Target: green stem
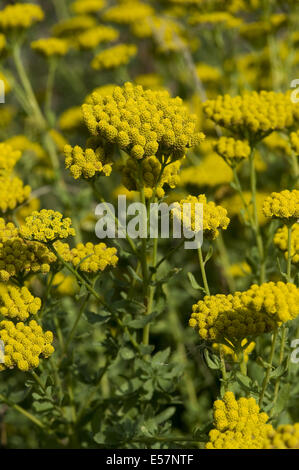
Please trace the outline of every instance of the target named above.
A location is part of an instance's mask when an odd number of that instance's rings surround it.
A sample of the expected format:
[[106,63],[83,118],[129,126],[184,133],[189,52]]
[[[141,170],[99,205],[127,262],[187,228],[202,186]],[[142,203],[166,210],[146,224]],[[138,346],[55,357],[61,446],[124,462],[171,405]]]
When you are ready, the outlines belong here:
[[0,395],[0,401],[4,402],[5,403],[13,409],[17,411],[27,418],[32,422],[42,429],[45,429],[45,425],[37,418],[27,411],[20,406],[14,403],[10,400],[5,397],[1,394]]
[[265,393],[268,384],[270,379],[270,375],[275,352],[276,340],[277,340],[278,330],[276,329],[273,334],[269,360],[269,364],[266,371],[266,374],[263,381],[262,388],[259,400],[259,404],[260,408],[262,406]]
[[78,313],[72,328],[66,340],[64,347],[64,354],[66,354],[68,350],[68,348],[73,338],[79,322],[81,318],[87,304],[89,300],[90,296],[90,294],[88,294],[84,300],[80,309]]
[[45,104],[45,116],[46,114],[48,120],[52,128],[54,125],[53,118],[52,103],[53,92],[55,77],[55,75],[57,64],[56,60],[54,58],[50,58],[49,63],[49,67],[47,83],[46,87]]
[[198,255],[200,267],[201,272],[204,286],[205,291],[206,295],[210,295],[210,292],[207,280],[205,269],[205,264],[203,260],[202,250],[200,246],[198,249]]

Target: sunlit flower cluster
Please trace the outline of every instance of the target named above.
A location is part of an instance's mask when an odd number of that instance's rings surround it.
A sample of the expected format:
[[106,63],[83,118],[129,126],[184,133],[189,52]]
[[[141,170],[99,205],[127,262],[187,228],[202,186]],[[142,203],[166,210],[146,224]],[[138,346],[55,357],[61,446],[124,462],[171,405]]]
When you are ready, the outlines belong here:
[[[284,227],[279,228],[275,234],[273,239],[274,243],[279,249],[283,251],[286,258],[288,258],[288,230],[287,226],[282,226]],[[292,263],[297,264],[299,263],[299,224],[295,223],[292,227],[291,232],[291,257]]]
[[11,146],[4,142],[0,144],[0,174],[3,174],[10,173],[13,169],[20,158],[21,156],[21,152],[17,150],[14,150]]
[[5,317],[13,318],[19,320],[24,321],[31,315],[36,315],[40,309],[41,305],[41,299],[37,297],[34,297],[26,287],[21,288],[9,283],[0,283],[0,314]]
[[41,355],[46,358],[50,356],[55,351],[52,345],[53,339],[53,335],[51,331],[44,332],[35,320],[31,320],[27,326],[22,321],[15,324],[11,321],[0,321],[0,338],[4,344],[4,364],[0,364],[0,370],[9,369],[16,367],[23,372],[38,367],[39,363],[39,356]]
[[84,150],[78,146],[72,147],[68,144],[64,149],[65,156],[65,160],[66,168],[68,168],[75,179],[77,179],[82,176],[84,178],[90,178],[94,177],[97,173],[102,174],[106,176],[110,176],[112,169],[112,164],[104,162],[105,158],[105,152],[103,148],[99,147],[95,150],[88,148]]
[[157,91],[145,90],[140,86],[134,86],[130,83],[126,83],[123,87],[115,87],[112,96],[103,97],[93,93],[93,105],[83,104],[83,110],[84,118],[87,126],[92,135],[100,136],[104,142],[115,143],[132,157],[138,160],[152,155],[169,157],[171,155],[176,159],[184,157],[186,149],[198,143],[204,137],[202,133],[197,133],[195,129],[196,125],[196,116],[190,115],[180,98],[170,98],[168,91]]
[[45,243],[54,241],[58,239],[64,239],[70,236],[75,236],[75,230],[71,226],[72,222],[70,218],[64,218],[61,213],[50,210],[43,209],[40,211],[34,211],[31,216],[27,217],[24,225],[20,226],[20,233],[23,238],[30,240],[40,241]]
[[206,296],[193,306],[193,312],[189,321],[190,326],[197,329],[201,337],[206,340],[220,342],[227,338],[233,343],[240,341],[246,337],[251,336],[256,336],[276,329],[282,322],[286,322],[297,317],[299,313],[299,289],[293,284],[280,282],[276,283],[272,282],[268,282],[259,286],[254,284],[246,291],[227,295],[221,294]]
[[75,248],[71,249],[67,243],[57,242],[55,244],[55,248],[60,255],[64,260],[64,261],[72,263],[74,267],[84,272],[95,273],[99,271],[103,271],[107,266],[115,267],[118,261],[118,257],[116,255],[117,251],[115,247],[110,248],[104,243],[94,244],[89,242],[84,245],[83,243],[78,244]]
[[248,158],[250,154],[250,146],[246,140],[237,140],[231,137],[226,137],[222,136],[215,142],[214,149],[227,163],[231,165],[235,165],[244,159]]
[[29,198],[31,191],[31,187],[28,185],[24,185],[21,179],[17,177],[9,176],[0,176],[0,212],[5,213],[9,210],[14,210],[17,206],[22,204]]
[[264,200],[263,211],[265,216],[271,218],[275,218],[282,219],[288,222],[296,222],[297,219],[299,219],[299,190],[284,190],[279,193],[278,192],[274,192]]
[[123,24],[133,24],[138,22],[146,18],[152,14],[153,10],[151,6],[147,4],[139,2],[138,0],[130,0],[130,1],[111,7],[104,12],[103,16],[103,20],[114,23]]
[[88,30],[80,34],[77,38],[78,45],[83,49],[93,49],[97,47],[101,43],[108,42],[116,40],[119,36],[119,32],[114,28],[107,26],[102,25]]
[[52,37],[54,38],[42,38],[32,42],[30,47],[35,51],[46,57],[59,56],[63,56],[67,54],[69,47],[68,42],[62,39]]

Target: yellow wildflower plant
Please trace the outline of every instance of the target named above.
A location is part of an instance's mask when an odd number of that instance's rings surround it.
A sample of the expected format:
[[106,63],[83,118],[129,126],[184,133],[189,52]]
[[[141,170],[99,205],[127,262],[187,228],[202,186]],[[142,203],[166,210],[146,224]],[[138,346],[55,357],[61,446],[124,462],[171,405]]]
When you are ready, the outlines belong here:
[[131,59],[135,57],[137,53],[137,47],[133,44],[118,44],[102,51],[97,54],[94,58],[91,63],[92,68],[96,70],[101,70],[112,69],[127,65]]
[[269,430],[267,436],[267,440],[264,444],[263,448],[268,449],[299,449],[299,422],[292,425],[288,424],[284,425],[279,425],[276,430]]
[[27,326],[22,321],[15,324],[11,321],[4,320],[0,322],[0,338],[4,344],[4,364],[0,364],[1,370],[17,368],[21,371],[27,371],[38,367],[40,355],[47,358],[53,354],[55,348],[52,346],[53,338],[53,333],[50,331],[43,332],[42,328],[37,323],[35,320],[31,320]]
[[[283,251],[286,259],[288,259],[288,227],[285,225],[277,230],[274,236],[273,241],[276,246],[282,251]],[[291,229],[291,262],[295,264],[299,264],[299,224],[295,223]]]
[[105,143],[116,144],[129,155],[138,160],[148,156],[162,156],[177,159],[182,158],[188,148],[200,142],[205,136],[201,133],[196,132],[196,116],[190,114],[180,98],[171,98],[167,91],[157,91],[145,90],[140,86],[135,86],[127,82],[123,87],[115,87],[112,96],[103,97],[97,94],[93,94],[93,104],[84,104],[82,108],[85,122],[91,134],[100,137]]
[[[182,219],[182,223],[189,229],[194,230],[198,229],[196,225],[195,214],[195,204],[199,203],[203,205],[203,233],[204,237],[214,240],[219,236],[219,230],[226,230],[229,224],[230,220],[227,216],[227,210],[221,206],[217,206],[213,201],[208,202],[205,195],[203,194],[196,196],[188,196],[180,200],[173,212],[173,216]],[[183,213],[183,204],[191,204],[191,217]],[[190,225],[190,220],[191,222],[191,228]]]
[[55,241],[55,240],[68,238],[70,236],[75,236],[75,230],[71,226],[72,222],[70,218],[64,218],[62,214],[56,211],[43,209],[40,211],[35,211],[25,220],[25,224],[20,227],[20,234],[24,239],[37,241],[46,243]]
[[0,282],[0,315],[14,319],[24,321],[31,315],[36,315],[41,307],[41,299],[32,295],[28,289],[24,286],[21,288],[12,284]]
[[77,40],[78,44],[81,49],[95,49],[99,44],[109,42],[116,41],[119,37],[119,32],[114,28],[110,26],[101,25],[94,28],[88,30],[78,35]]
[[115,247],[110,248],[104,243],[94,244],[89,242],[85,244],[81,243],[77,244],[75,248],[71,249],[67,243],[57,242],[55,244],[55,248],[60,255],[64,260],[64,261],[72,263],[75,268],[81,271],[91,273],[96,273],[100,271],[103,271],[109,266],[115,267],[118,261],[118,257],[116,255],[117,251]]
[[55,24],[52,30],[53,35],[57,37],[66,38],[71,40],[72,38],[76,39],[76,35],[84,31],[88,30],[97,26],[96,20],[93,16],[87,15],[78,15],[67,19],[62,20]]
[[42,21],[44,18],[44,13],[40,6],[35,4],[27,3],[17,3],[15,4],[6,6],[4,9],[0,10],[0,29],[8,33],[13,30],[21,29],[25,29],[29,28],[36,23]]
[[100,95],[104,97],[107,96],[112,96],[114,90],[117,85],[113,84],[107,84],[96,88],[90,93],[87,95],[84,101],[87,104],[93,104],[93,96],[92,98],[93,93],[99,94]]
[[42,38],[32,42],[31,44],[31,48],[46,58],[53,57],[65,56],[69,49],[69,45],[67,41],[59,38],[50,37],[48,38]]
[[263,211],[265,216],[271,218],[277,219],[281,219],[285,221],[285,223],[295,223],[299,217],[299,190],[294,190],[290,191],[288,190],[284,190],[279,193],[278,192],[274,192],[264,200]]
[[84,150],[80,146],[75,146],[74,148],[69,145],[64,147],[65,159],[65,164],[67,169],[69,169],[72,175],[76,179],[82,177],[87,179],[94,177],[97,173],[102,174],[106,176],[110,176],[112,169],[112,165],[109,163],[104,163],[105,157],[105,150],[101,147],[99,147],[95,150],[88,148]]
[[6,139],[5,143],[9,145],[14,150],[20,151],[21,153],[30,152],[34,153],[38,159],[45,159],[46,157],[46,153],[42,146],[37,142],[34,142],[30,140],[24,135],[14,135],[14,136],[7,139]]
[[13,210],[20,205],[27,201],[30,195],[31,191],[31,187],[28,185],[24,185],[21,179],[17,177],[7,176],[0,176],[0,212],[5,213]]
[[220,342],[227,338],[233,344],[244,339],[245,337],[261,335],[261,334],[272,331],[287,321],[295,319],[299,314],[299,290],[293,283],[273,282],[270,282],[259,285],[254,284],[246,291],[227,295],[221,294],[206,296],[196,304],[193,305],[191,317],[189,321],[189,325],[198,330],[199,335],[207,341]]

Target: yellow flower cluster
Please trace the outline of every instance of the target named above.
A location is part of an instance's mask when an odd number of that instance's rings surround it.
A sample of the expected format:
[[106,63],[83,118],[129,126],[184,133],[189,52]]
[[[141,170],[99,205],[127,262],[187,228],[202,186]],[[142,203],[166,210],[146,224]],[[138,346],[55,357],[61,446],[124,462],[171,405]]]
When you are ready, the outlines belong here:
[[[206,195],[202,194],[196,197],[190,195],[180,200],[173,212],[173,216],[182,219],[183,217],[182,223],[189,229],[191,220],[191,230],[199,230],[195,217],[196,213],[194,205],[199,203],[203,205],[203,232],[204,236],[210,239],[216,239],[219,234],[219,229],[226,230],[230,221],[230,220],[227,216],[227,210],[220,206],[217,206],[213,201],[207,202]],[[183,206],[185,204],[190,204],[191,216],[188,214]]]
[[95,28],[90,29],[80,34],[77,38],[78,45],[83,49],[92,49],[97,47],[100,43],[113,41],[119,38],[119,32],[114,28],[107,26],[102,25]]
[[66,131],[71,131],[78,128],[82,126],[83,122],[81,106],[76,106],[68,109],[62,113],[59,119],[59,126],[61,130]]
[[66,275],[62,272],[58,272],[54,277],[53,281],[53,285],[56,289],[56,293],[57,293],[62,296],[70,296],[72,297],[78,292],[79,288],[75,277],[71,275]]
[[128,64],[133,57],[137,54],[137,47],[132,44],[119,44],[102,51],[97,54],[92,61],[91,66],[96,70],[111,69],[119,67]]
[[290,135],[290,140],[291,146],[294,151],[297,154],[295,155],[299,155],[299,131],[295,131],[297,132],[292,132]]
[[19,237],[15,236],[5,240],[0,239],[0,281],[8,281],[11,277],[21,273],[26,274],[30,272],[34,273],[39,272],[45,274],[49,272],[51,263],[55,262],[55,255],[46,247],[40,243],[34,242],[26,241]]
[[268,282],[259,286],[254,284],[246,291],[227,295],[221,294],[206,296],[191,308],[193,312],[189,321],[190,326],[197,329],[201,337],[208,341],[222,342],[226,337],[232,344],[236,341],[240,341],[246,337],[259,335],[276,329],[282,322],[286,322],[297,317],[299,313],[299,289],[293,283],[273,282]]
[[19,322],[15,325],[12,321],[0,321],[0,338],[4,344],[4,364],[0,364],[0,370],[3,370],[7,368],[11,369],[15,367],[22,371],[26,371],[39,366],[39,356],[49,357],[54,351],[52,344],[53,340],[53,333],[50,331],[43,332],[42,328],[32,319],[27,326],[23,322]]
[[65,261],[72,263],[74,267],[84,272],[95,273],[99,271],[104,271],[107,266],[115,267],[118,261],[118,257],[116,256],[117,250],[113,247],[109,247],[104,243],[94,244],[89,242],[84,245],[83,243],[78,244],[75,248],[71,249],[67,243],[57,242],[55,244],[55,248]]
[[180,176],[180,185],[183,186],[190,185],[198,187],[202,187],[207,186],[212,187],[224,184],[230,183],[233,179],[233,174],[231,169],[218,154],[213,152],[208,155],[204,157],[199,165],[192,166],[182,169]]
[[71,226],[71,218],[64,218],[61,213],[50,210],[43,209],[40,211],[34,211],[31,216],[27,217],[24,225],[20,226],[20,233],[23,238],[36,241],[45,242],[52,242],[58,239],[64,239],[70,236],[75,236],[75,230]]
[[106,10],[102,17],[104,21],[109,22],[121,24],[133,24],[138,22],[150,16],[154,13],[153,9],[150,5],[142,3],[137,0],[131,0],[131,1],[120,4],[112,7]]
[[115,90],[116,85],[112,84],[106,84],[93,90],[92,93],[88,94],[85,99],[85,103],[89,104],[93,104],[93,100],[92,96],[94,92],[95,93],[104,97],[109,95],[112,96],[113,92],[114,88]]
[[10,145],[13,149],[14,150],[18,150],[23,153],[24,152],[29,151],[27,152],[32,152],[40,159],[46,158],[46,154],[44,150],[40,144],[36,142],[33,142],[30,140],[24,135],[16,135],[6,140],[6,144]]
[[294,425],[281,425],[275,430],[269,430],[267,437],[267,440],[264,445],[264,449],[299,449],[299,423],[295,423]]
[[27,3],[25,4],[21,3],[17,3],[14,5],[7,5],[4,9],[0,11],[0,29],[7,31],[15,29],[25,29],[30,27],[37,22],[44,20],[44,13],[40,6],[33,4]]
[[17,150],[14,150],[11,146],[4,142],[0,143],[0,174],[10,173],[13,169],[20,158],[21,156],[21,152]]
[[80,15],[83,14],[93,13],[98,11],[102,9],[106,6],[106,0],[76,0],[71,4],[71,8],[74,12],[75,13]]
[[215,428],[210,431],[209,436],[209,441],[206,445],[206,449],[262,449],[267,441],[267,434],[273,431],[272,425],[266,423],[269,418],[267,414],[261,411],[254,398],[241,398],[237,400],[232,392],[226,392],[222,400],[216,400],[214,403],[214,424]]
[[[145,189],[145,198],[151,198],[155,187],[157,186],[156,191],[156,196],[161,199],[165,194],[163,186],[167,184],[172,189],[178,184],[179,180],[178,174],[181,166],[181,160],[174,161],[166,167],[161,176],[161,171],[162,165],[156,156],[144,158],[141,165],[143,182]],[[139,165],[136,160],[129,158],[126,162],[122,169],[122,184],[130,191],[134,191],[138,190],[139,169]]]
[[[234,346],[233,345],[230,347],[226,345],[222,345],[217,343],[213,343],[212,347],[216,350],[220,350],[221,349],[223,353],[227,356],[231,356],[231,357],[234,362],[238,362],[240,360],[234,350]],[[244,357],[245,362],[248,362],[249,356],[250,353],[254,350],[255,346],[256,343],[252,341],[250,343],[247,338],[244,338],[241,342],[241,346],[243,351]]]
[[215,143],[214,148],[217,153],[231,166],[233,166],[238,163],[244,159],[249,157],[250,153],[250,146],[246,140],[237,140],[231,137],[221,136]]
[[266,198],[264,202],[263,209],[264,214],[266,217],[283,219],[287,222],[295,223],[298,218],[299,220],[299,190],[284,190],[279,193],[275,192],[271,193],[271,195]]
[[[284,252],[286,258],[288,258],[288,230],[287,226],[282,226],[284,227],[279,228],[275,234],[273,239],[274,243],[278,248]],[[297,264],[299,263],[299,224],[295,223],[292,227],[291,240],[291,255],[292,263]]]
[[175,160],[184,157],[186,149],[196,144],[204,138],[204,134],[195,132],[196,116],[190,114],[180,98],[170,98],[168,91],[157,91],[145,90],[140,86],[135,86],[127,82],[123,87],[115,87],[112,96],[103,97],[95,93],[92,97],[93,105],[84,104],[82,108],[85,122],[91,134],[100,136],[104,142],[113,144],[117,143],[119,147],[132,157],[138,159],[154,155],[158,157],[162,155],[167,157],[171,155]]
[[23,184],[22,180],[17,177],[7,176],[0,176],[0,210],[3,214],[9,210],[13,210],[19,205],[25,202],[29,198],[31,191],[31,187]]
[[292,125],[294,120],[293,111],[293,106],[290,99],[285,95],[281,93],[264,91],[258,92],[253,92],[246,92],[240,96],[232,97],[229,95],[219,96],[213,100],[207,100],[203,105],[204,110],[208,118],[212,119],[216,123],[226,128],[235,133],[246,137],[248,132],[257,136],[263,136],[275,130],[283,129]]
[[6,223],[6,221],[2,218],[0,218],[0,241],[3,242],[4,242],[14,237],[17,237],[18,235],[18,230],[16,226],[11,222]]
[[69,45],[67,41],[63,39],[50,37],[51,38],[42,38],[31,43],[31,48],[35,51],[46,57],[59,56],[63,56],[67,54],[69,47]]
[[17,319],[23,321],[27,319],[31,315],[36,315],[40,309],[41,305],[41,299],[32,295],[26,287],[21,288],[10,284],[0,282],[0,314],[6,317]]
[[95,151],[91,148],[88,148],[85,150],[78,146],[72,147],[68,145],[64,147],[65,159],[66,168],[68,168],[75,179],[77,179],[82,176],[84,178],[90,178],[94,177],[96,173],[102,173],[106,176],[110,176],[112,169],[112,165],[109,163],[104,163],[105,157],[105,152],[102,147],[98,147]]
[[91,16],[85,15],[78,15],[59,22],[55,24],[52,31],[54,36],[67,38],[77,40],[75,35],[79,33],[98,26],[95,18]]
[[217,68],[203,62],[204,63],[200,63],[196,64],[196,72],[198,76],[203,83],[209,84],[212,82],[218,82],[218,81],[221,77],[221,71]]

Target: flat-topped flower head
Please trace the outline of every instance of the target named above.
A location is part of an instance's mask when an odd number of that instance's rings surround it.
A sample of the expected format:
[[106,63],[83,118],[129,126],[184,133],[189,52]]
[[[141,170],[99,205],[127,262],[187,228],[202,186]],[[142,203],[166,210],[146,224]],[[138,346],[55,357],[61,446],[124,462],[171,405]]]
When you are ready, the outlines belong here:
[[264,447],[268,441],[267,436],[274,431],[272,425],[267,423],[269,416],[265,413],[261,411],[254,398],[241,398],[237,400],[232,392],[226,392],[222,400],[216,400],[213,407],[214,423],[214,427],[209,434],[209,441],[206,445],[206,449],[260,449]]
[[112,167],[111,163],[105,162],[106,158],[104,148],[98,146],[96,150],[89,148],[83,150],[80,146],[71,147],[70,145],[66,145],[64,149],[65,157],[65,162],[66,168],[70,170],[70,172],[75,179],[77,179],[81,177],[87,179],[91,178],[98,174],[102,174],[106,176],[110,175],[112,171]]
[[10,210],[11,211],[28,200],[31,192],[31,187],[28,185],[24,185],[21,179],[17,177],[5,176],[0,176],[0,212],[5,213]]
[[136,56],[137,52],[137,47],[133,44],[118,44],[102,51],[97,54],[92,61],[91,65],[93,69],[97,70],[110,69],[114,69],[128,64],[132,58]]
[[93,16],[89,15],[79,15],[60,21],[54,25],[52,32],[54,36],[59,37],[73,39],[76,41],[76,35],[82,33],[80,32],[86,31],[97,26],[97,21]]
[[114,28],[109,26],[101,25],[83,32],[77,38],[77,43],[81,49],[92,49],[96,48],[99,44],[114,41],[119,38],[119,32]]
[[21,287],[21,288],[10,283],[4,283],[0,282],[0,315],[14,319],[23,321],[27,319],[30,315],[36,315],[41,307],[41,299],[37,297],[34,297],[26,287]]
[[49,37],[51,38],[42,38],[31,43],[31,48],[46,58],[53,57],[65,56],[69,49],[69,45],[67,41],[59,38]]
[[54,347],[52,346],[53,338],[53,333],[50,331],[43,332],[42,328],[37,323],[35,320],[31,320],[27,326],[22,321],[15,324],[11,321],[4,320],[0,322],[0,338],[4,344],[4,364],[0,364],[0,370],[17,368],[22,371],[27,371],[38,367],[40,355],[47,358],[54,352]]
[[233,345],[247,337],[255,336],[272,331],[283,323],[295,319],[299,314],[299,289],[294,284],[279,282],[278,283],[268,282],[259,286],[254,284],[246,291],[227,295],[221,294],[206,296],[191,308],[193,312],[189,321],[189,325],[198,330],[199,335],[207,341],[223,343],[223,339],[228,339]]
[[71,226],[72,222],[70,218],[64,218],[61,213],[44,209],[40,211],[34,211],[31,216],[27,217],[25,221],[25,225],[20,226],[20,233],[23,238],[42,242],[46,243],[55,241],[55,240],[68,238],[70,236],[75,236],[75,230]]
[[215,123],[228,129],[238,136],[247,137],[248,135],[257,140],[264,137],[273,131],[283,129],[292,126],[294,122],[293,107],[292,103],[288,96],[282,93],[264,91],[258,92],[245,92],[241,95],[233,97],[229,95],[219,95],[216,99],[208,100],[203,104],[203,108],[207,117],[214,121]]
[[221,156],[230,166],[234,166],[244,159],[248,158],[250,154],[250,148],[249,144],[247,140],[237,140],[231,137],[222,136],[215,142],[214,147],[215,152]]
[[[182,223],[189,229],[191,219],[191,230],[195,231],[198,229],[196,219],[195,221],[196,211],[195,206],[199,203],[203,205],[203,235],[212,240],[217,238],[220,229],[226,230],[230,221],[230,220],[227,216],[227,210],[221,206],[217,206],[213,201],[207,202],[206,195],[202,194],[197,196],[188,195],[188,197],[181,199],[173,213],[173,216],[182,219]],[[185,211],[184,204],[190,204],[191,216]]]
[[104,21],[109,22],[120,24],[133,24],[137,23],[146,18],[150,17],[154,12],[153,8],[149,5],[141,2],[137,0],[130,0],[119,5],[113,6],[109,8],[103,13],[102,17]]
[[287,224],[291,223],[295,223],[299,217],[299,190],[295,190],[290,191],[286,190],[279,192],[274,192],[269,196],[265,199],[263,207],[263,212],[265,216],[270,218],[277,219],[282,219]]
[[167,91],[159,91],[145,90],[140,86],[135,86],[131,83],[127,83],[122,87],[116,87],[111,95],[103,97],[95,92],[92,96],[93,103],[82,105],[84,120],[91,134],[100,137],[104,143],[115,144],[133,158],[139,160],[149,156],[153,156],[178,159],[184,156],[187,149],[197,144],[204,139],[204,135],[196,131],[197,116],[190,114],[180,98],[171,98]]
[[17,3],[15,4],[6,6],[4,9],[0,10],[0,29],[6,32],[17,29],[26,29],[30,27],[34,24],[44,19],[44,13],[40,6],[34,4],[26,3]]
[[113,247],[109,247],[104,243],[94,244],[89,242],[85,244],[81,243],[74,248],[72,250],[67,243],[57,242],[55,244],[55,248],[65,261],[72,263],[75,268],[81,271],[91,273],[96,273],[100,271],[104,271],[108,266],[115,267],[118,261],[118,257],[116,256],[117,250]]
[[[288,259],[288,226],[284,226],[279,228],[275,234],[273,239],[274,243],[284,254],[286,259]],[[291,232],[291,261],[294,265],[299,263],[299,224],[295,223],[292,227]]]

